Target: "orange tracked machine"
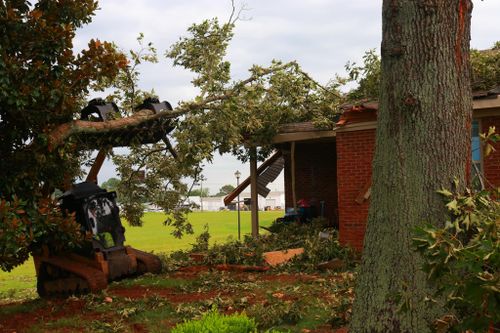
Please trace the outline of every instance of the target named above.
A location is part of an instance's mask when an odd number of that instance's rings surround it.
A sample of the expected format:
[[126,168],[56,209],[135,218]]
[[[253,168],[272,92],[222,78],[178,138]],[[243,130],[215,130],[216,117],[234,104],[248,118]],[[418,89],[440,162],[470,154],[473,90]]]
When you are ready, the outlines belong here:
[[[75,214],[76,221],[80,226],[82,233],[90,233],[92,238],[70,252],[56,252],[47,247],[39,254],[34,256],[37,279],[37,291],[41,297],[50,297],[95,292],[105,289],[110,281],[142,274],[149,272],[158,274],[161,270],[161,260],[156,256],[125,245],[125,229],[121,222],[115,192],[109,192],[96,185],[98,173],[110,148],[100,150],[85,182],[74,185],[60,197],[60,204],[63,211]],[[138,128],[129,128],[125,131],[106,134],[110,139],[106,147],[125,146],[132,142],[152,143],[162,139],[168,142],[166,136],[173,128],[173,118],[164,117],[148,124],[143,124]],[[82,112],[82,120],[89,120],[92,113],[98,121],[106,121],[110,113],[118,111],[116,105],[93,99]],[[159,102],[153,99],[148,99],[139,108],[153,111],[155,113],[173,110],[168,102]],[[101,147],[106,140],[101,137],[98,139],[86,136],[86,148],[92,147],[92,142],[98,142]]]

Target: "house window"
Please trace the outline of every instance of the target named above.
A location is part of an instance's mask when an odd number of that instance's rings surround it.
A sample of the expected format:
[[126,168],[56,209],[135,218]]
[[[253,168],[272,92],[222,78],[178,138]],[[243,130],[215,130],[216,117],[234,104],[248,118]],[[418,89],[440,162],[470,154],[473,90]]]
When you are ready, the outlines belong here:
[[480,189],[484,188],[482,181],[482,153],[480,137],[480,123],[478,119],[473,119],[472,124],[472,141],[471,145],[472,161],[472,172],[471,177],[473,188]]

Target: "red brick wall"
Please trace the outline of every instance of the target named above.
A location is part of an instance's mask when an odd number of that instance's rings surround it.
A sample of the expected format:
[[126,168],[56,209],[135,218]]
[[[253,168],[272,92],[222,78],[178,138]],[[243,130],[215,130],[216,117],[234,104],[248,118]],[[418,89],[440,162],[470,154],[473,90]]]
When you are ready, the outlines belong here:
[[[360,204],[355,201],[365,190],[371,179],[372,163],[375,147],[375,129],[369,130],[346,132],[337,132],[336,140],[326,143],[304,143],[296,145],[296,182],[297,200],[304,198],[313,199],[319,204],[320,200],[326,200],[326,216],[339,225],[340,240],[342,244],[351,246],[357,249],[362,250],[369,205],[369,199]],[[497,151],[482,160],[484,173],[489,182],[495,186],[500,186],[500,142],[494,146]],[[291,173],[290,154],[285,156],[285,179],[286,207],[293,207],[293,202],[291,184]],[[500,116],[481,118],[482,132],[487,132],[490,126],[494,126],[500,131]]]
[[371,179],[372,166],[375,144],[375,129],[367,130],[337,133],[337,168],[338,192],[339,222],[340,226],[339,230],[341,243],[345,245],[349,245],[359,250],[362,249],[368,213],[369,204],[369,200],[364,200],[361,204],[355,201],[359,196],[363,194]]
[[294,207],[293,202],[292,184],[291,169],[290,143],[286,146],[282,147],[283,156],[285,161],[284,170],[284,175],[285,195],[285,209]]
[[[325,216],[331,224],[337,224],[337,186],[336,155],[335,138],[325,142],[296,143],[295,154],[295,167],[296,175],[295,179],[296,199],[308,199],[316,208],[318,215],[320,214],[320,201],[325,201]],[[293,201],[291,175],[291,163],[290,154],[285,154],[285,191],[286,195],[285,199],[287,208],[293,207]]]
[[[500,142],[497,142],[493,147],[497,150],[488,156],[483,158],[483,168],[485,177],[488,181],[486,185],[491,187],[490,183],[496,187],[500,187]],[[496,127],[497,133],[500,132],[500,115],[495,117],[487,117],[481,118],[481,131],[484,133],[488,132],[489,127],[494,126]]]

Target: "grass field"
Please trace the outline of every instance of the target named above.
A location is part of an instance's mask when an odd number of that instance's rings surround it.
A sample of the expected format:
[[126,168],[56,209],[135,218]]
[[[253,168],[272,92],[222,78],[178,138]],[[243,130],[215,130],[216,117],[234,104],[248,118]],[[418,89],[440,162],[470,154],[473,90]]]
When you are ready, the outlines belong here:
[[[144,220],[145,222],[143,227],[129,227],[125,222],[126,230],[126,244],[145,251],[165,252],[169,252],[180,249],[186,249],[190,248],[190,244],[194,243],[197,235],[203,231],[205,224],[208,224],[211,237],[211,243],[218,242],[224,242],[230,235],[237,239],[237,212],[231,211],[223,211],[221,212],[194,212],[189,215],[189,220],[192,224],[194,229],[195,234],[185,236],[181,239],[176,239],[170,233],[173,229],[163,225],[164,217],[163,213],[146,213]],[[31,289],[35,287],[35,273],[32,259],[8,273],[0,271],[0,293],[4,293],[13,290]],[[283,216],[283,211],[267,211],[265,212],[259,212],[260,226],[267,226],[278,217]],[[245,211],[241,213],[241,231],[242,235],[250,233],[250,218],[251,220],[250,212]]]

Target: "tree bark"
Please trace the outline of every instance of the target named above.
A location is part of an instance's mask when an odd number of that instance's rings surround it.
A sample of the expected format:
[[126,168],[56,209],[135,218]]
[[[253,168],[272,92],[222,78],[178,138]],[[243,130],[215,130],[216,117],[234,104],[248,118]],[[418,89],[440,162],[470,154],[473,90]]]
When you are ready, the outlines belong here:
[[105,134],[114,130],[141,125],[146,122],[158,119],[174,118],[183,114],[187,111],[163,111],[156,114],[150,110],[140,110],[133,115],[125,118],[121,118],[102,122],[98,122],[82,120],[74,120],[70,122],[59,125],[49,133],[48,137],[49,143],[49,150],[52,151],[60,145],[67,139],[73,135],[77,134],[94,133],[98,133]]
[[455,177],[465,185],[468,167],[472,110],[469,58],[470,18],[472,7],[471,0],[383,0],[382,75],[380,105],[378,116],[376,149],[373,165],[373,179],[371,203],[365,238],[362,263],[357,282],[350,332],[431,332],[431,323],[445,311],[439,305],[423,300],[433,290],[426,280],[426,276],[420,269],[422,263],[412,246],[412,233],[415,227],[424,223],[443,225],[447,219],[447,213],[442,200],[435,191],[441,188],[451,188]]

